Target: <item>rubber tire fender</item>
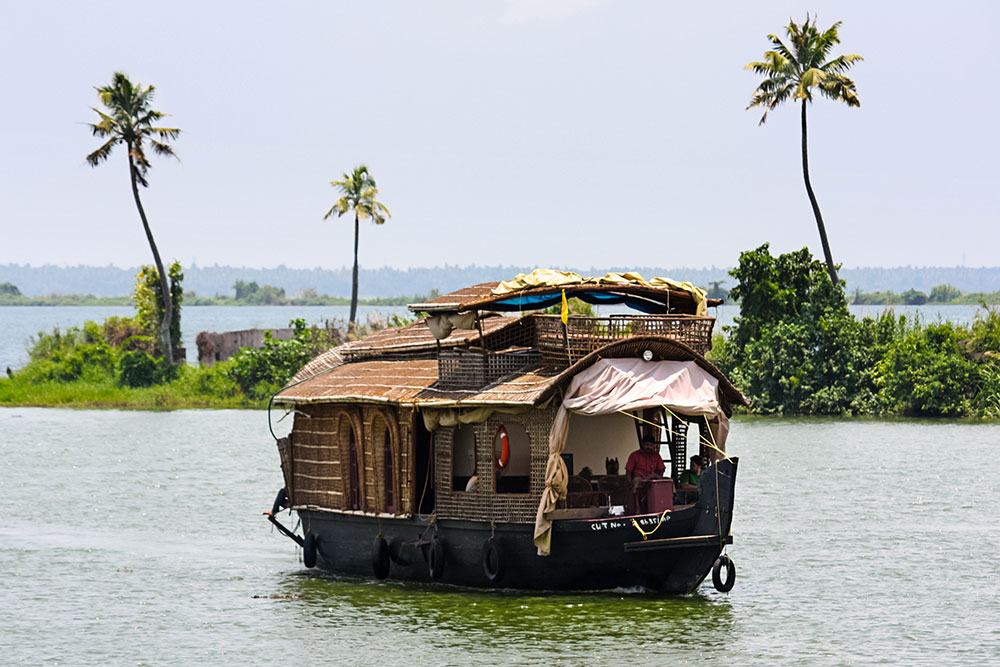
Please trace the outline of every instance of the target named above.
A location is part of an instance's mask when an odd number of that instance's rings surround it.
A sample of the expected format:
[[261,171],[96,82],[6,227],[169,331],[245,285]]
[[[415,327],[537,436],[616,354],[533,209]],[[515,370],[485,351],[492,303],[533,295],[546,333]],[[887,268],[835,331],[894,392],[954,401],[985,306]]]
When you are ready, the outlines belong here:
[[388,544],[384,537],[378,535],[374,541],[372,551],[372,564],[374,575],[377,579],[382,580],[388,576],[390,571],[390,556]]
[[436,537],[432,539],[428,548],[427,557],[428,571],[432,580],[440,580],[444,574],[445,560],[445,552],[443,542]]
[[503,580],[505,573],[505,561],[502,553],[497,544],[495,539],[491,537],[483,543],[481,559],[484,574],[491,583],[498,584]]
[[[736,567],[733,561],[726,555],[722,554],[716,560],[713,566],[712,573],[712,579],[714,587],[720,592],[727,593],[733,588],[736,580]],[[726,570],[726,578],[723,582],[721,572],[724,567]]]
[[312,568],[316,566],[317,560],[317,554],[318,550],[317,545],[318,541],[316,535],[310,532],[305,535],[303,543],[303,562],[306,568]]

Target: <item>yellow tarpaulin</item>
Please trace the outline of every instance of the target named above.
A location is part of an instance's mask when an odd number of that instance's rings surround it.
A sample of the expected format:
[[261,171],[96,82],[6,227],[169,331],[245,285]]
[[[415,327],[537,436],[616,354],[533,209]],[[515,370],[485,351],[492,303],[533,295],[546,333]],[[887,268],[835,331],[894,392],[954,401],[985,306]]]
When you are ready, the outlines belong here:
[[531,288],[579,284],[585,281],[580,275],[572,272],[561,271],[549,269],[536,269],[529,274],[519,274],[512,280],[502,282],[492,290],[493,294],[500,295]]
[[512,280],[502,282],[491,292],[497,296],[531,288],[589,284],[614,284],[618,285],[631,284],[653,287],[667,287],[686,292],[691,295],[696,307],[696,314],[702,316],[707,314],[706,292],[688,282],[682,282],[663,277],[656,277],[647,281],[639,274],[634,272],[618,273],[608,273],[601,277],[591,277],[583,278],[577,273],[548,269],[537,269],[528,274],[519,274]]

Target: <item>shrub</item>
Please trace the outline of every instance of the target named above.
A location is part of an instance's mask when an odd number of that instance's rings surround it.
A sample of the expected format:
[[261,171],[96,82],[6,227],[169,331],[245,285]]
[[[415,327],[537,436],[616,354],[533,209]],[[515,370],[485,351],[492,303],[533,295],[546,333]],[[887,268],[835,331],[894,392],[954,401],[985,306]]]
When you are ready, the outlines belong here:
[[121,385],[134,388],[151,386],[156,383],[157,361],[148,353],[142,350],[131,350],[123,353],[119,363],[118,380]]
[[[132,297],[136,310],[135,323],[143,333],[150,337],[155,342],[156,353],[162,353],[159,333],[165,307],[158,271],[154,266],[143,265],[137,275]],[[172,302],[172,315],[170,333],[172,347],[181,346],[181,306],[184,297],[182,288],[183,272],[179,263],[175,261],[167,268]]]
[[877,364],[876,372],[881,394],[891,410],[907,415],[956,417],[970,412],[978,389],[979,373],[975,365],[963,353],[964,339],[969,332],[945,321],[913,330],[890,345],[885,355]]

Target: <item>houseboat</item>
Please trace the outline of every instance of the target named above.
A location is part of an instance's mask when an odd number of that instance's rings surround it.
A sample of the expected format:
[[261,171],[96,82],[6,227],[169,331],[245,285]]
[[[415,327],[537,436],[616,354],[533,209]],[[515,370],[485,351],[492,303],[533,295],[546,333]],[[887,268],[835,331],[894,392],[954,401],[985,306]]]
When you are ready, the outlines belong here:
[[[277,440],[284,484],[267,516],[280,532],[301,545],[304,565],[343,574],[480,587],[577,590],[634,587],[675,594],[692,593],[710,574],[717,589],[730,590],[736,570],[728,555],[738,459],[725,454],[730,414],[747,400],[704,355],[710,347],[714,321],[706,309],[720,303],[688,283],[618,272],[595,279],[553,270],[537,270],[508,281],[483,283],[409,307],[420,319],[407,327],[384,329],[313,358],[272,400],[274,408],[294,413],[290,435]],[[628,313],[597,317],[569,315],[566,303],[572,297],[608,310],[617,305]],[[642,442],[661,472],[645,475],[626,463]],[[703,464],[697,486],[680,483],[691,454],[700,456]],[[299,527],[281,518],[283,509],[298,515]]]

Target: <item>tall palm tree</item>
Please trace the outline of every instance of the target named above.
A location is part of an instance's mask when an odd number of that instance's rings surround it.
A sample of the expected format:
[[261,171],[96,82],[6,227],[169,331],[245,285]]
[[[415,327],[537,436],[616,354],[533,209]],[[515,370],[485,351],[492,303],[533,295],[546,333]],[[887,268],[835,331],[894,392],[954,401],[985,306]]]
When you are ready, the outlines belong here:
[[167,115],[150,107],[156,89],[151,85],[144,88],[139,84],[133,84],[123,72],[114,72],[111,84],[96,88],[100,100],[107,112],[92,108],[101,117],[98,123],[88,123],[93,135],[108,139],[105,143],[85,158],[93,167],[108,159],[116,144],[124,144],[127,150],[132,192],[157,269],[164,302],[164,312],[160,327],[160,341],[167,364],[173,363],[173,349],[170,333],[173,310],[173,305],[168,276],[162,262],[140,199],[138,185],[148,188],[147,173],[151,165],[145,153],[146,142],[156,154],[176,157],[172,149],[166,142],[176,139],[180,132],[177,128],[153,127],[154,123]]
[[340,190],[341,196],[324,216],[325,221],[335,213],[339,218],[350,211],[354,211],[354,258],[352,282],[352,296],[349,322],[353,325],[356,319],[358,296],[358,263],[359,219],[370,218],[375,224],[382,225],[391,214],[381,202],[376,200],[379,191],[374,180],[371,176],[366,165],[360,164],[350,173],[344,173],[341,180],[331,181],[331,185]]
[[751,62],[745,67],[766,78],[756,89],[747,109],[763,106],[764,112],[759,124],[765,124],[768,112],[790,98],[802,101],[801,116],[802,140],[802,166],[805,185],[816,220],[830,278],[835,286],[839,283],[823,220],[809,177],[807,146],[807,106],[813,99],[813,89],[818,90],[821,95],[835,101],[841,101],[852,107],[860,107],[854,82],[844,75],[861,56],[854,54],[829,58],[830,50],[840,41],[838,35],[839,21],[823,32],[817,31],[815,18],[810,22],[809,14],[801,26],[790,19],[790,24],[785,28],[790,47],[774,34],[767,35],[772,44],[772,49],[764,53],[764,62]]

